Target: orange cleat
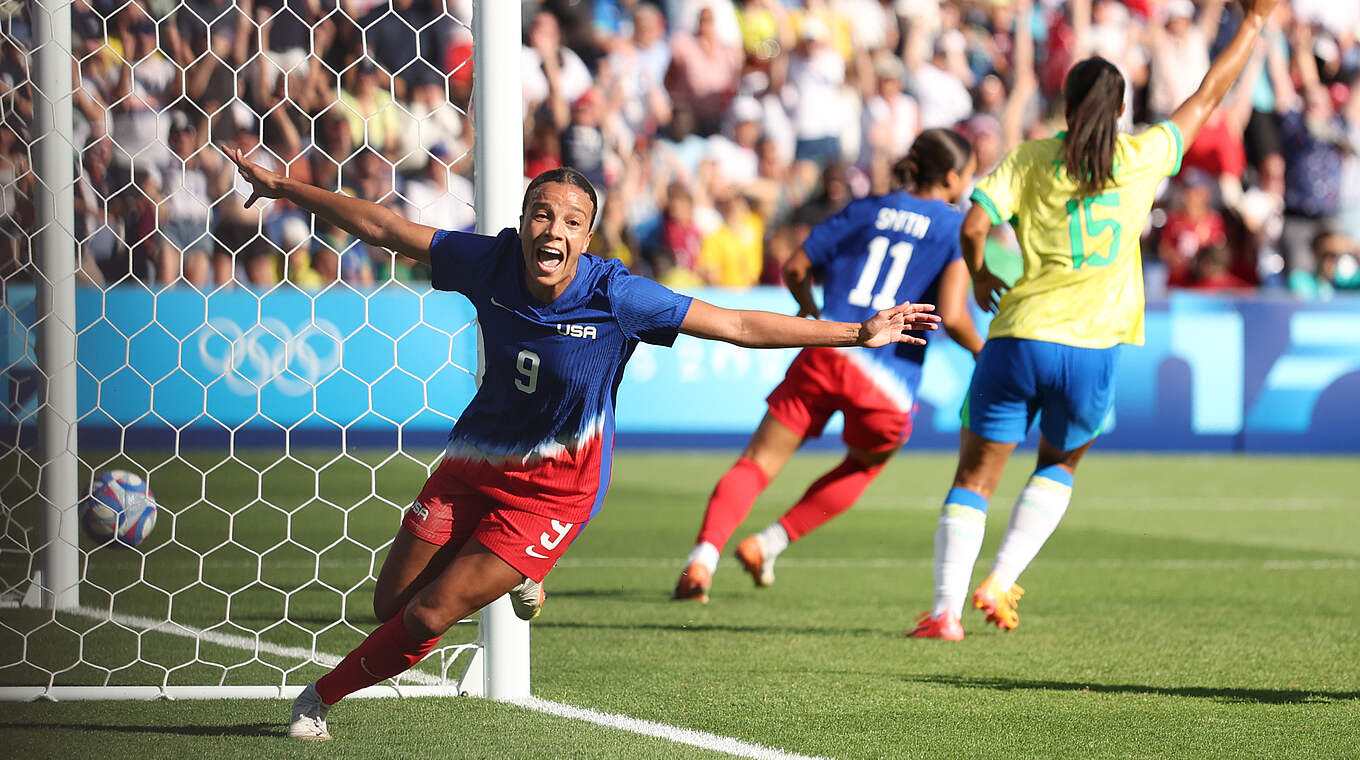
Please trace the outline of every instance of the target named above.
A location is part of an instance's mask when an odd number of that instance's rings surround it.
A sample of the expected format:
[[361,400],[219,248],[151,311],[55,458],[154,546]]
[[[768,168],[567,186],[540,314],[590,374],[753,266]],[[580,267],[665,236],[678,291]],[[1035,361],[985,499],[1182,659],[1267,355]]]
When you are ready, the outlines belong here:
[[736,556],[744,568],[751,576],[756,586],[761,588],[771,586],[775,580],[774,569],[774,558],[766,558],[762,538],[758,534],[749,536],[741,541],[735,550]]
[[678,579],[673,596],[673,600],[692,600],[701,603],[706,603],[710,600],[708,595],[712,580],[712,575],[708,568],[698,562],[692,562],[686,568]]
[[987,621],[996,624],[998,628],[1009,631],[1018,627],[1019,619],[1016,607],[1025,590],[1016,584],[1012,584],[1009,589],[1002,590],[993,575],[989,575],[973,593],[973,606],[985,612]]
[[933,617],[928,610],[917,617],[917,627],[904,636],[912,638],[939,639],[950,641],[961,641],[965,635],[959,618],[947,611]]

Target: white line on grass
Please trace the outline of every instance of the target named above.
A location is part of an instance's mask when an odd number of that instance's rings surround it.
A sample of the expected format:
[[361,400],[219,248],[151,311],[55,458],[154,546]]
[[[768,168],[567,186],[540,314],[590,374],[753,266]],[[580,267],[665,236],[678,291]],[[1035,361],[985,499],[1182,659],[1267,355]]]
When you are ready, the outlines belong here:
[[630,717],[623,715],[599,712],[594,710],[529,697],[512,702],[526,708],[554,715],[668,740],[673,742],[726,753],[734,756],[764,760],[824,760],[788,752],[713,734]]
[[[792,753],[737,739],[617,714],[606,713],[533,697],[508,702],[522,708],[570,719],[578,720],[633,733],[755,760],[826,760],[821,758]],[[82,606],[62,612],[100,620],[106,620],[128,628],[189,638],[219,646],[267,654],[314,662],[330,667],[340,662],[343,657],[299,647],[278,645],[246,636],[216,632],[179,623],[142,616],[112,613],[105,609]],[[426,685],[444,685],[447,679],[419,670],[410,670],[403,674],[401,680]]]

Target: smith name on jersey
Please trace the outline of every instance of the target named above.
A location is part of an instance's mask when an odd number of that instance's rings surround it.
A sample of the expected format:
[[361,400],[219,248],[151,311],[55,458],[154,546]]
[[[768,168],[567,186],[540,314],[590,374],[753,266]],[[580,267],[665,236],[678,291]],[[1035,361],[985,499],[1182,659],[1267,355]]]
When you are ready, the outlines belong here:
[[599,510],[609,481],[614,430],[615,399],[625,364],[639,341],[672,346],[692,300],[649,280],[631,275],[621,263],[581,253],[576,274],[566,290],[550,304],[540,303],[526,286],[520,240],[515,229],[505,229],[497,237],[450,231],[437,231],[430,247],[433,288],[463,293],[474,305],[480,329],[481,359],[477,391],[451,431],[444,457],[457,465],[465,484],[508,506],[573,522],[584,522]]
[[[813,265],[822,271],[824,319],[859,323],[881,310],[903,302],[935,302],[941,273],[949,263],[962,257],[959,236],[962,217],[959,211],[943,201],[916,198],[904,190],[856,200],[812,230],[803,246]],[[886,395],[905,412],[913,410],[926,347],[897,343],[877,348],[856,347],[839,349]],[[924,332],[927,341],[934,333]]]

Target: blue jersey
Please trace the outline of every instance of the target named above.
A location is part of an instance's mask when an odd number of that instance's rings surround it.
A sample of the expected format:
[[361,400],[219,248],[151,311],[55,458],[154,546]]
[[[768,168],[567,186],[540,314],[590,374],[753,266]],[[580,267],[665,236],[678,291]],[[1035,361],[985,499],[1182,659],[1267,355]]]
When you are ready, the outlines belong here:
[[[960,242],[961,212],[943,201],[920,199],[903,190],[885,195],[858,199],[813,229],[802,246],[815,267],[822,272],[824,319],[859,323],[878,311],[905,302],[935,302],[943,270],[962,255]],[[844,349],[846,357],[859,366],[870,379],[905,411],[913,409],[926,347],[897,343],[882,347]],[[930,340],[932,331],[923,335]]]
[[481,341],[478,390],[451,430],[445,458],[466,463],[462,470],[466,483],[504,504],[576,523],[583,522],[599,510],[609,478],[614,430],[615,399],[625,364],[639,341],[669,346],[673,343],[692,300],[649,280],[631,275],[621,263],[581,253],[576,274],[562,295],[547,305],[536,300],[526,286],[520,240],[515,229],[505,229],[497,237],[448,231],[436,232],[430,248],[433,288],[463,293],[476,309]]

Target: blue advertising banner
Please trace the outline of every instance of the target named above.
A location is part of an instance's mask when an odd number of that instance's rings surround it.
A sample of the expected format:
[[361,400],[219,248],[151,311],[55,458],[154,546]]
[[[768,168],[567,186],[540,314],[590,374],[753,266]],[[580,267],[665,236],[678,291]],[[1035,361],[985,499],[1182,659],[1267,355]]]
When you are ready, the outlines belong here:
[[[284,287],[262,295],[241,289],[204,295],[185,288],[152,293],[142,288],[81,289],[77,298],[80,434],[84,446],[123,441],[145,445],[221,443],[306,445],[316,442],[439,444],[476,388],[478,337],[471,305],[461,296],[393,283],[367,295],[341,288],[315,295]],[[1180,295],[1147,308],[1147,345],[1122,349],[1114,411],[1100,443],[1102,448],[1134,450],[1360,452],[1360,298],[1305,304],[1283,299]],[[619,444],[739,447],[764,415],[764,398],[782,378],[795,350],[753,350],[681,336],[673,348],[640,345],[618,395]],[[36,316],[32,288],[9,288],[0,315],[4,349],[5,404],[0,423],[7,440],[31,435],[41,380],[33,365]],[[942,336],[929,350],[911,445],[936,449],[956,447],[959,409],[972,372],[972,357]],[[720,306],[792,312],[792,298],[779,288],[744,291],[702,290],[694,294]],[[832,426],[824,437],[834,445],[840,428]]]

